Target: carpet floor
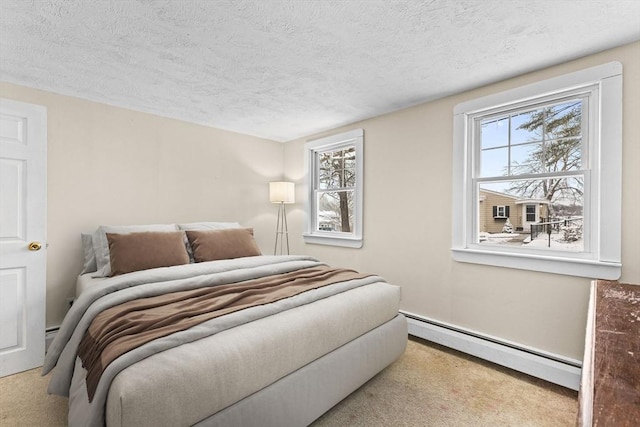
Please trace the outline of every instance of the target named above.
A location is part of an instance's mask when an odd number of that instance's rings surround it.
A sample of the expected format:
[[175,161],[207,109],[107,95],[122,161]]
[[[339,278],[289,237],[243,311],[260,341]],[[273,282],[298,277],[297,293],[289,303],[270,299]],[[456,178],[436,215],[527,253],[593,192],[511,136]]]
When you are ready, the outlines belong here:
[[[521,426],[575,426],[578,407],[577,392],[525,375],[423,340],[411,338],[406,351],[400,359],[376,376],[313,423],[312,427],[343,426],[430,426],[434,427],[465,426]],[[18,426],[63,426],[67,424],[67,399],[45,394],[49,376],[40,377],[40,369],[35,369],[0,379],[0,425],[9,427]]]

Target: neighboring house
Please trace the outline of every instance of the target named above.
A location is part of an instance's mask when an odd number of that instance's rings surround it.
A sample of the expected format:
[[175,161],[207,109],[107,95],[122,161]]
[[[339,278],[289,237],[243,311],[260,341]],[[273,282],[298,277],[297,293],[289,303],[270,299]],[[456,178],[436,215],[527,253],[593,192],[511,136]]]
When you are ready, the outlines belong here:
[[336,212],[323,210],[319,213],[318,220],[319,221],[318,228],[321,231],[335,231],[340,230],[340,217]]
[[522,231],[529,232],[531,224],[538,222],[543,218],[547,216],[548,209],[545,207],[550,203],[545,199],[523,199],[516,196],[484,189],[480,190],[479,203],[479,228],[480,232],[497,233],[501,232],[508,218],[516,231]]

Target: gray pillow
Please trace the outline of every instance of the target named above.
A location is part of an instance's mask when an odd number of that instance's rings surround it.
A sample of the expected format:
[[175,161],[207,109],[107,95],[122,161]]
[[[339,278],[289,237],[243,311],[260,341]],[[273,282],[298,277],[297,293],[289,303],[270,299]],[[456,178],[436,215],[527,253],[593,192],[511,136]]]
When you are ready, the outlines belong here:
[[215,230],[237,228],[243,228],[240,224],[236,222],[196,222],[190,223],[177,224],[180,230],[195,230],[199,231],[204,230]]
[[97,270],[92,277],[107,277],[111,276],[111,271],[108,241],[105,233],[124,234],[135,232],[158,231],[163,232],[174,231],[178,231],[176,224],[154,224],[152,225],[115,226],[101,226],[94,232],[92,237],[97,267]]
[[88,233],[81,233],[83,256],[83,268],[80,274],[92,273],[97,271],[97,267],[95,253],[93,247],[93,243],[92,234]]

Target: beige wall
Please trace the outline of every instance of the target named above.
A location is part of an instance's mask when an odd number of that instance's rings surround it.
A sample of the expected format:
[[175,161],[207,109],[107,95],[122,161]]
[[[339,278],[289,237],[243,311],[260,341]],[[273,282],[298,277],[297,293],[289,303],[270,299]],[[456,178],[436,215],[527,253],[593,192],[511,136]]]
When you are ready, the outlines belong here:
[[[624,66],[623,192],[622,281],[640,283],[640,222],[637,217],[640,210],[640,136],[640,43],[635,43],[537,72],[337,129],[305,139],[310,139],[360,127],[364,129],[365,174],[364,215],[364,245],[361,250],[305,244],[300,236],[303,224],[303,207],[301,203],[290,209],[289,224],[294,252],[311,254],[337,266],[348,266],[381,274],[391,282],[402,286],[402,309],[514,342],[575,359],[582,359],[584,334],[590,279],[454,262],[450,256],[452,185],[452,112],[455,105],[464,101],[611,61],[620,61]],[[304,184],[303,139],[285,144],[285,174],[300,184]],[[298,184],[297,196],[300,201],[307,190]]]
[[99,225],[166,223],[196,221],[236,221],[255,228],[256,239],[265,253],[269,253],[272,245],[276,211],[268,199],[268,181],[282,178],[283,162],[283,149],[280,143],[114,107],[9,84],[0,84],[0,97],[46,106],[48,116],[48,181],[47,326],[59,325],[66,311],[66,298],[73,296],[76,277],[82,266],[80,232],[93,230]]

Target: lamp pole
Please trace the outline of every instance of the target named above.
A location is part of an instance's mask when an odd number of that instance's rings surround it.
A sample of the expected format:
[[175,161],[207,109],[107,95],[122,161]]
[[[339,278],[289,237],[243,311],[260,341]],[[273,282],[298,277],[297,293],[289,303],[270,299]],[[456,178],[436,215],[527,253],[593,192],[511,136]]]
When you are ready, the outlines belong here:
[[277,226],[275,243],[274,250],[274,255],[277,255],[278,245],[278,240],[280,240],[280,255],[284,254],[283,253],[283,246],[285,238],[286,240],[286,252],[288,256],[289,250],[288,227],[286,213],[286,207],[284,202],[280,202],[280,205],[278,211]]

